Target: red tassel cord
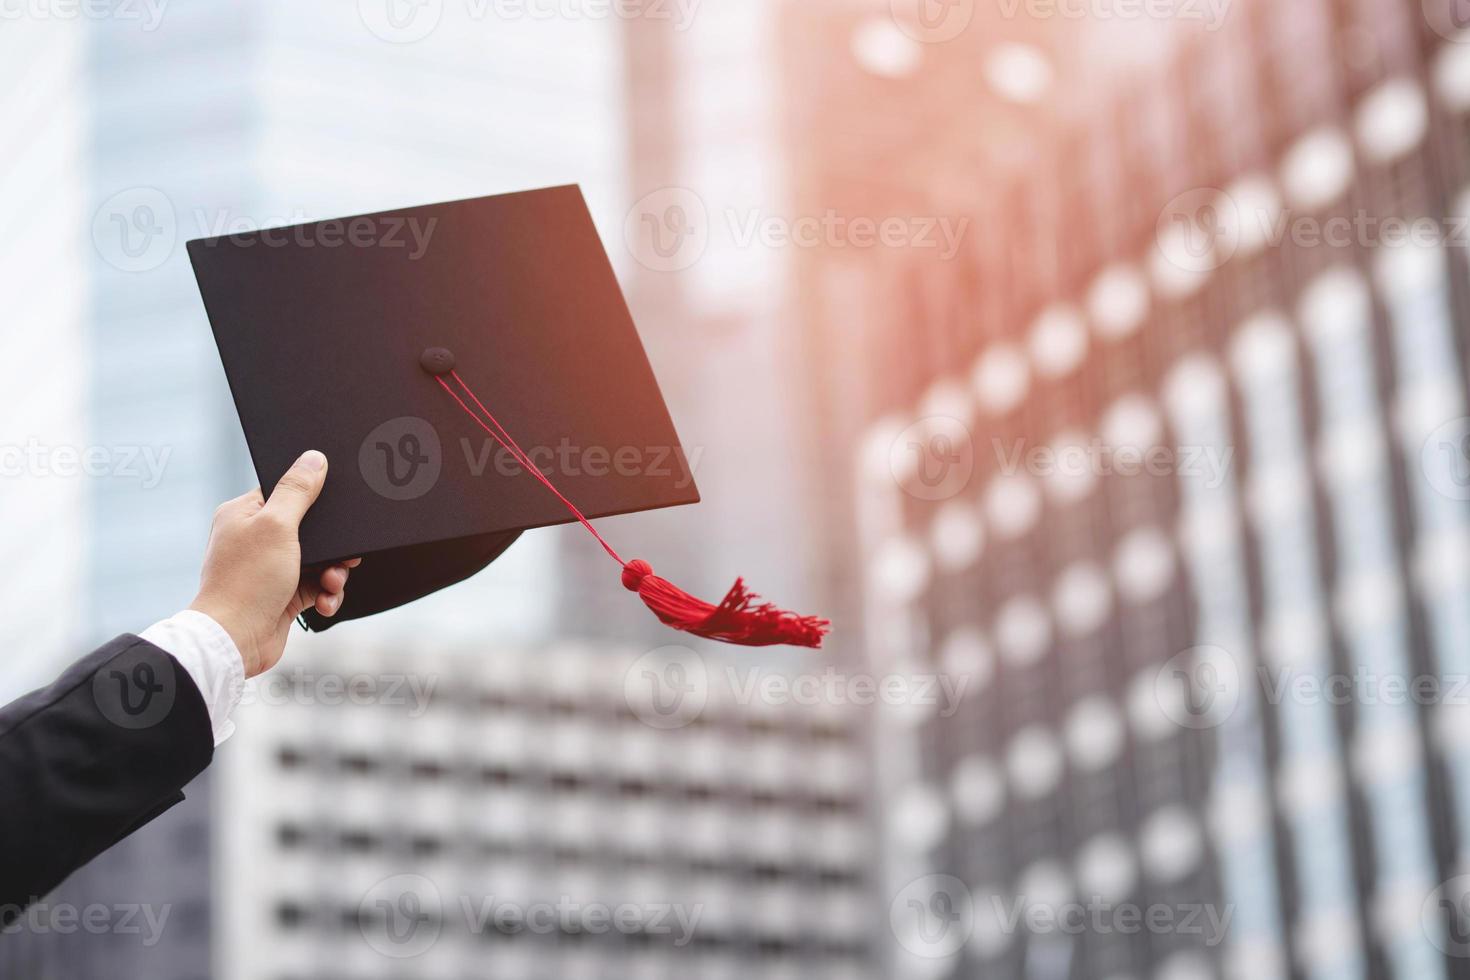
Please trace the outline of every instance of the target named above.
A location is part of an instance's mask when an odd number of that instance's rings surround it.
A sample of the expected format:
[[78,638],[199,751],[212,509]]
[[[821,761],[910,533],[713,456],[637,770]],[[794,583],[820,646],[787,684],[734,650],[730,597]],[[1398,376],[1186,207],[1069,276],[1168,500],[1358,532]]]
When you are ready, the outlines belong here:
[[456,403],[524,468],[558,498],[622,568],[622,581],[627,590],[636,592],[665,625],[712,640],[746,646],[792,645],[819,649],[831,626],[827,620],[788,612],[761,601],[739,578],[718,606],[695,597],[654,574],[650,565],[643,560],[624,561],[573,503],[561,493],[539,469],[457,373],[452,370],[448,373],[485,417],[481,418],[441,375],[435,378]]

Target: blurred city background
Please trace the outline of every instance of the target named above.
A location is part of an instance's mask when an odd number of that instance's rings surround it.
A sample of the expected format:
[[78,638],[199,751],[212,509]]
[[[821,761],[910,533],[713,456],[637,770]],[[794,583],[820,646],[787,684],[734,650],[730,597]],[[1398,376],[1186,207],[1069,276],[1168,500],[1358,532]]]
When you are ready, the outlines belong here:
[[1470,277],[1470,18],[1457,0],[365,0],[352,3],[0,0],[0,282],[10,306],[0,367],[1,699],[18,697],[112,634],[137,631],[189,604],[213,507],[252,485],[252,470],[182,244],[189,238],[564,183],[582,185],[701,483],[701,506],[604,522],[604,531],[700,594],[718,594],[740,573],[783,606],[831,614],[836,630],[823,653],[723,649],[659,629],[578,528],[533,532],[477,579],[398,612],[294,641],[282,668],[250,687],[236,732],[181,806],[81,871],[0,939],[0,977],[186,979],[760,977],[1079,980],[1470,978],[1470,573],[1470,421],[1466,385]]

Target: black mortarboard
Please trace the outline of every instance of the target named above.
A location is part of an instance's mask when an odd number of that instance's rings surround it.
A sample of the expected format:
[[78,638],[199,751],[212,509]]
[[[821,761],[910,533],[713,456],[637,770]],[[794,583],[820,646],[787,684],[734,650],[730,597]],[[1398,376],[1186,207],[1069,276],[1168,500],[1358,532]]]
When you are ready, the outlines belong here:
[[[188,249],[262,488],[268,493],[305,449],[322,449],[332,462],[328,486],[302,527],[303,561],[312,565],[363,556],[335,621],[309,611],[303,622],[313,630],[394,608],[467,578],[497,559],[526,529],[698,502],[692,474],[615,277],[578,187],[566,186],[190,241]],[[819,642],[826,623],[757,604],[740,582],[719,607],[693,599],[652,574],[645,562],[625,562],[603,544],[623,568],[623,580],[671,626],[734,643]]]

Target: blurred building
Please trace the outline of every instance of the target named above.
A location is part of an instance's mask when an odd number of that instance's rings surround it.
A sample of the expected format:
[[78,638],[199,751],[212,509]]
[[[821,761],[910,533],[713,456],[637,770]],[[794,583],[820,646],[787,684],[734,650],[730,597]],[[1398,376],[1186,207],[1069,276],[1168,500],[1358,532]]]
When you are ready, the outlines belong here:
[[[947,258],[911,239],[892,247],[813,250],[803,274],[810,363],[826,365],[812,404],[825,420],[822,467],[855,479],[829,530],[830,573],[862,595],[869,656],[877,664],[918,662],[980,680],[963,712],[881,729],[893,976],[1080,977],[1462,977],[1464,916],[1448,883],[1464,871],[1469,817],[1458,680],[1467,677],[1465,434],[1465,127],[1470,55],[1446,4],[1311,2],[1229,4],[1215,25],[1044,21],[965,4],[943,5],[952,20],[894,17],[903,4],[793,4],[789,67],[799,212],[970,223],[961,248]],[[1171,928],[1030,928],[1001,913],[1087,904],[1172,911]],[[1219,937],[1180,927],[1184,908],[1233,914]],[[1373,684],[1442,681],[1427,697],[1393,697]],[[1387,218],[1430,219],[1414,237]],[[1347,679],[1343,698],[1319,693]]]
[[[780,5],[767,0],[736,3],[648,4],[622,23],[627,215],[606,241],[703,498],[699,506],[620,518],[604,528],[618,549],[650,561],[660,573],[715,601],[742,574],[767,596],[791,608],[826,608],[831,598],[817,568],[811,514],[821,507],[799,439],[805,370],[798,357],[799,335],[792,327],[793,254],[742,234],[747,225],[784,213],[789,191],[779,83]],[[663,628],[616,586],[617,569],[579,529],[561,538],[559,628],[575,635],[657,642]]]
[[[723,666],[740,660],[677,650],[667,663],[636,648],[561,643],[535,649],[430,646],[368,646],[330,634],[298,648],[290,667],[253,687],[221,777],[221,823],[220,980],[381,977],[866,977],[873,953],[867,759],[856,711],[755,704],[726,682]],[[684,682],[680,688],[649,687],[643,672],[676,668]],[[621,908],[626,927],[609,927],[609,916]]]
[[[56,472],[57,449],[79,454],[86,441],[86,388],[88,364],[85,292],[75,287],[88,266],[90,249],[82,154],[87,139],[85,91],[76,79],[85,58],[84,40],[61,24],[42,24],[24,32],[7,30],[0,40],[0,75],[4,82],[0,105],[8,149],[0,166],[0,222],[6,230],[0,254],[8,284],[31,283],[35,288],[18,295],[8,336],[11,349],[0,368],[6,407],[0,425],[0,510],[15,523],[3,546],[4,566],[18,571],[0,601],[6,641],[15,652],[0,684],[0,698],[12,699],[44,682],[75,638],[75,610],[60,616],[54,607],[56,596],[75,596],[85,574],[86,504],[83,481]],[[49,362],[64,370],[40,371],[38,365]]]
[[[501,20],[489,5],[409,9],[407,17],[388,16],[396,5],[365,3],[318,11],[278,2],[249,6],[95,5],[84,10],[36,4],[5,19],[6,124],[16,128],[0,205],[19,306],[8,359],[3,446],[42,449],[41,463],[2,481],[7,518],[13,524],[6,628],[15,630],[16,668],[5,673],[10,697],[45,682],[81,651],[119,632],[136,631],[188,604],[197,586],[198,565],[214,506],[253,485],[253,474],[183,246],[188,238],[573,181],[582,184],[605,236],[622,228],[618,24],[603,18]],[[207,775],[187,790],[189,800],[79,872],[49,900],[64,905],[147,906],[168,917],[162,941],[145,945],[136,934],[19,934],[4,937],[0,974],[39,978],[112,973],[186,980],[211,975],[214,872],[210,788]],[[552,608],[553,543],[528,540],[477,582],[377,622],[379,635],[454,638],[481,634],[492,622],[502,635],[543,636]],[[102,451],[107,465],[63,479],[54,475],[58,451]]]

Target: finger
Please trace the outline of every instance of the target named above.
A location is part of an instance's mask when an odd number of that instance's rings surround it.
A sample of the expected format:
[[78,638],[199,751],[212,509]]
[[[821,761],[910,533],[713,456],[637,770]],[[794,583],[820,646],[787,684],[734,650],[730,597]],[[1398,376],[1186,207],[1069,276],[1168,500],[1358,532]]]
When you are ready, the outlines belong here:
[[345,567],[339,565],[330,567],[322,573],[320,580],[321,589],[330,594],[340,594],[345,590],[351,571]]
[[343,566],[349,569],[353,569],[358,567],[362,564],[363,560],[362,558],[355,558],[342,562]]
[[318,451],[312,450],[304,454],[281,479],[261,513],[271,513],[281,518],[294,527],[299,527],[306,514],[319,497],[325,484],[328,466],[326,456]]
[[322,592],[313,577],[303,577],[298,587],[293,601],[286,610],[288,622],[295,619],[308,610],[313,609]]
[[264,503],[264,498],[259,488],[255,489],[228,501],[220,507],[220,512],[230,514],[249,514],[259,510]]
[[326,618],[333,618],[341,608],[344,598],[343,594],[328,594],[324,593],[317,596],[315,603],[316,611]]

